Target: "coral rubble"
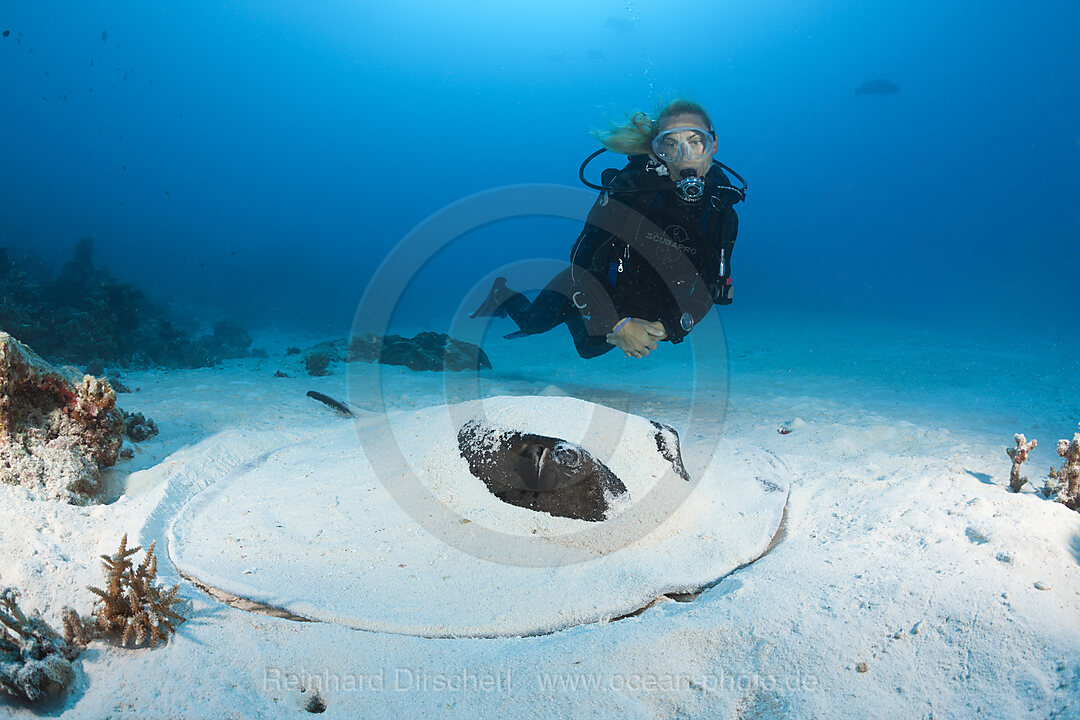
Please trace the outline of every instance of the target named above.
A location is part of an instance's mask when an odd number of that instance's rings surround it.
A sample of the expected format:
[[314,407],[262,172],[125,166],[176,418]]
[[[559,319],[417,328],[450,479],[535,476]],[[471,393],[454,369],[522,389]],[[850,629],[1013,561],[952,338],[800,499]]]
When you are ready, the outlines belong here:
[[1037,440],[1028,441],[1024,435],[1019,433],[1014,436],[1016,444],[1016,448],[1006,448],[1006,452],[1012,461],[1012,467],[1010,473],[1010,487],[1013,492],[1019,492],[1022,487],[1029,479],[1025,476],[1021,476],[1020,471],[1021,464],[1027,460],[1029,452],[1037,446]]
[[167,591],[155,585],[157,566],[153,543],[148,549],[142,562],[136,567],[130,559],[142,547],[126,548],[127,534],[121,540],[118,552],[112,556],[102,555],[107,587],[103,590],[95,587],[88,588],[100,598],[95,603],[96,628],[99,634],[120,634],[123,647],[131,642],[135,645],[142,645],[148,641],[151,648],[160,641],[166,641],[175,630],[175,626],[186,619],[173,609],[183,601],[178,594],[179,584]]
[[59,692],[73,681],[75,674],[71,661],[80,653],[80,648],[65,641],[35,612],[29,619],[17,605],[18,591],[13,588],[2,588],[0,592],[0,691],[32,702]]
[[4,332],[0,332],[0,482],[28,487],[47,496],[82,505],[92,501],[100,491],[100,469],[115,464],[122,442],[122,418],[115,406],[116,396],[107,381],[87,375],[79,381],[47,363],[32,350]]
[[71,683],[76,673],[70,662],[95,638],[114,633],[121,635],[121,644],[154,647],[160,641],[166,641],[184,619],[174,608],[183,601],[177,595],[178,585],[167,591],[155,585],[157,567],[153,543],[137,568],[130,559],[141,547],[127,548],[125,535],[116,554],[103,557],[107,589],[88,588],[100,598],[96,601],[94,617],[86,621],[73,608],[65,607],[62,613],[63,638],[36,613],[28,618],[17,605],[18,591],[13,588],[0,588],[0,691],[32,702],[59,692]]
[[1046,485],[1046,495],[1064,504],[1072,509],[1080,509],[1080,425],[1072,440],[1062,439],[1058,441],[1056,449],[1059,456],[1064,459],[1060,469],[1051,468]]
[[151,419],[144,417],[142,413],[131,413],[121,410],[123,417],[124,434],[130,439],[135,442],[142,442],[158,434],[158,429],[155,422]]

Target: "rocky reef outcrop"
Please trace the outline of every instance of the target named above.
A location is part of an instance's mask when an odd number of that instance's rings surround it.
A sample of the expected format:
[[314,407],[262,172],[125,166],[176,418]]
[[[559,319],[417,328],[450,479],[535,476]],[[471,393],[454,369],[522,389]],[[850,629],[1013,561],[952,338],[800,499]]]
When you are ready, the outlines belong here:
[[456,371],[490,369],[492,365],[485,352],[477,345],[456,339],[446,334],[433,332],[421,332],[410,338],[394,334],[383,336],[369,333],[352,337],[348,346],[347,361],[376,362],[407,367],[412,370],[443,371]]
[[116,406],[116,395],[106,380],[87,375],[79,379],[46,362],[31,349],[5,332],[0,332],[0,482],[24,486],[41,496],[65,500],[77,504],[91,503],[101,492],[101,469],[116,463],[122,443],[123,420]]
[[55,277],[50,278],[45,270],[5,248],[0,248],[0,328],[33,347],[41,356],[61,362],[79,365],[104,364],[109,366],[186,368],[209,367],[223,359],[248,356],[252,338],[235,320],[217,321],[211,333],[197,335],[181,328],[168,317],[166,312],[137,288],[112,276],[108,271],[94,266],[92,239],[84,238],[76,243],[72,257]]
[[[403,366],[416,371],[473,371],[492,368],[491,362],[484,350],[477,345],[454,338],[446,334],[428,331],[418,333],[410,338],[395,334],[382,336],[374,333],[357,334],[348,339],[342,338],[319,343],[303,350],[303,365],[292,365],[293,369],[303,368],[311,376],[331,375],[338,363],[364,362]],[[299,349],[289,348],[286,353],[287,357],[301,353]]]

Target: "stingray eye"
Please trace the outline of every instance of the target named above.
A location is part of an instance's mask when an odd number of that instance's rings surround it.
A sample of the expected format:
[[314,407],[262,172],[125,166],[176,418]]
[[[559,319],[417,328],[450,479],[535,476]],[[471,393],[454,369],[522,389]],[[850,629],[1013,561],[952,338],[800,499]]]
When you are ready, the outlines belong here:
[[570,445],[559,443],[553,447],[552,452],[557,462],[568,467],[576,468],[582,464],[582,455],[579,449]]

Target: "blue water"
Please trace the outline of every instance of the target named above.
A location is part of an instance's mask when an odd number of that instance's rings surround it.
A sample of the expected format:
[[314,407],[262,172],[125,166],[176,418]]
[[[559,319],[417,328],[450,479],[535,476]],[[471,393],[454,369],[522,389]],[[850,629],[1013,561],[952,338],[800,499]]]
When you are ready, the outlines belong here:
[[[698,3],[685,7],[635,1],[581,3],[284,2],[78,3],[7,3],[0,15],[0,138],[0,245],[31,253],[56,271],[82,236],[95,238],[95,262],[183,314],[209,321],[232,316],[253,327],[292,325],[340,336],[347,334],[357,305],[381,261],[416,226],[462,197],[523,182],[575,186],[578,163],[598,145],[587,132],[633,109],[654,110],[659,100],[686,94],[709,108],[721,136],[718,157],[750,182],[734,258],[735,304],[720,311],[730,318],[799,317],[799,325],[827,342],[837,320],[935,332],[940,346],[960,330],[1015,346],[1023,357],[1040,357],[1039,346],[1076,340],[1080,255],[1080,7],[1073,4],[976,1]],[[545,270],[565,261],[579,227],[577,220],[529,215],[503,219],[453,237],[445,249],[423,260],[393,316],[403,326],[442,330],[494,273],[517,268],[521,287],[538,287]],[[894,96],[855,95],[858,85],[883,76],[901,87]],[[1073,367],[1070,352],[1044,359],[1051,369]],[[547,341],[566,346],[569,336],[556,330]]]

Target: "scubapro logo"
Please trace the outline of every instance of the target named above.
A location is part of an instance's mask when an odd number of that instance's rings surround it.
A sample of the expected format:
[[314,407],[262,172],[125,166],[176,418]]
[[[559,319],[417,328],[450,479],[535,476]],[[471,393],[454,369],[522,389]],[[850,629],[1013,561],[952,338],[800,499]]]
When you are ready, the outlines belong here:
[[698,250],[689,244],[690,239],[686,229],[679,225],[669,225],[662,235],[655,232],[646,233],[645,238],[656,243],[655,253],[658,260],[666,263],[670,263],[677,259],[680,253],[695,255]]

